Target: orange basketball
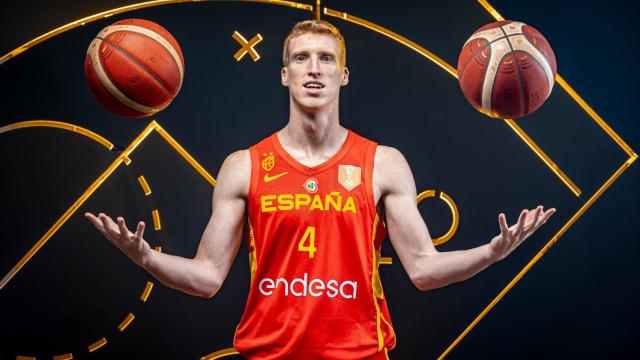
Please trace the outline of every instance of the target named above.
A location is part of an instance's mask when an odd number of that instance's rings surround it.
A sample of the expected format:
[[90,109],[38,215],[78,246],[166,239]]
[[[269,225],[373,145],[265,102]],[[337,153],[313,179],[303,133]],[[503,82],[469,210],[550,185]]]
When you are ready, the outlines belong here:
[[161,26],[151,21],[139,19],[125,19],[117,22],[103,29],[90,44],[85,60],[85,78],[92,93],[105,108],[119,115],[135,118],[140,118],[150,116],[167,107],[180,90],[184,75],[184,59],[179,45],[172,35]]
[[520,22],[506,20],[485,25],[474,32],[464,45],[458,60],[458,75],[459,83],[465,97],[474,108],[490,117],[515,119],[536,111],[548,98],[552,90],[557,72],[556,57],[546,38],[535,28]]

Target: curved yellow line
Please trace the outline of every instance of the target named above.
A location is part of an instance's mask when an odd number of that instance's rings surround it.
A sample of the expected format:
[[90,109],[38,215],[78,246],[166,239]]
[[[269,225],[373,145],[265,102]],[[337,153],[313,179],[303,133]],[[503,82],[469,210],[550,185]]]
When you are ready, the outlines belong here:
[[118,325],[118,329],[122,332],[126,329],[135,318],[135,316],[131,313],[129,313],[122,322]]
[[[20,260],[0,281],[0,291],[10,281],[39,250],[67,220],[110,173],[120,164],[116,160],[100,177],[63,215],[38,241]],[[47,120],[33,120],[15,123],[0,127],[0,134],[14,130],[32,127],[49,127],[58,128],[74,132],[88,137],[110,150],[113,148],[113,144],[101,136],[87,129],[71,124],[63,122]]]
[[154,209],[153,211],[152,209],[152,217],[154,225],[154,230],[161,230],[161,223],[159,211],[158,209]]
[[144,176],[142,175],[140,175],[137,179],[145,195],[146,196],[150,195],[152,191],[151,190]]
[[324,10],[324,14],[340,18],[372,30],[382,35],[390,38],[412,49],[430,60],[457,79],[457,70],[439,57],[425,48],[410,40],[386,28],[344,12],[342,12],[325,7]]
[[66,353],[68,354],[57,355],[53,356],[53,360],[72,360],[73,358],[73,354],[71,353]]
[[103,137],[85,128],[72,124],[64,122],[49,120],[31,120],[29,121],[24,121],[10,124],[0,127],[0,134],[14,130],[33,127],[49,127],[62,129],[78,133],[90,138],[110,150],[115,146],[112,143]]
[[153,286],[154,284],[150,282],[147,282],[142,294],[141,293],[140,299],[142,302],[146,302],[153,288]]
[[107,342],[106,338],[103,337],[103,338],[88,346],[88,348],[89,352],[93,352],[107,344]]
[[[145,8],[177,3],[211,1],[225,1],[223,0],[157,0],[155,1],[149,1],[125,6],[109,10],[85,17],[54,29],[31,40],[1,57],[0,58],[0,65],[24,52],[29,49],[49,39],[67,31],[101,19],[107,18],[117,14],[128,12]],[[291,7],[308,11],[313,11],[313,6],[311,5],[288,1],[276,0],[225,0],[228,1],[262,3]]]
[[207,355],[200,358],[200,360],[212,360],[217,359],[228,356],[235,355],[239,355],[238,351],[234,348],[229,348],[221,350],[220,350]]
[[[452,215],[452,222],[450,227],[444,235],[432,240],[432,243],[437,246],[445,243],[451,239],[457,230],[459,223],[459,212],[457,207],[455,203],[451,197],[447,194],[443,192],[440,192],[439,198],[443,200],[446,203],[450,210]],[[420,204],[424,199],[436,196],[436,190],[426,190],[417,195],[417,204]]]

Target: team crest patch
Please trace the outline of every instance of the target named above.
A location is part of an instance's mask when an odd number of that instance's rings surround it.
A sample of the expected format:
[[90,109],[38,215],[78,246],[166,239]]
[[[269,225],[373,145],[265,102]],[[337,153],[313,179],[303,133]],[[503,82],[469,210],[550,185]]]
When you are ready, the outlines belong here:
[[275,165],[275,158],[272,152],[268,152],[270,153],[265,153],[262,155],[266,157],[262,160],[262,168],[267,171],[270,171]]
[[356,187],[361,184],[361,168],[356,166],[348,165],[339,165],[338,177],[338,181],[346,190],[350,191]]
[[304,184],[305,185],[303,185],[306,190],[311,193],[314,193],[318,191],[318,180],[314,178],[308,178]]

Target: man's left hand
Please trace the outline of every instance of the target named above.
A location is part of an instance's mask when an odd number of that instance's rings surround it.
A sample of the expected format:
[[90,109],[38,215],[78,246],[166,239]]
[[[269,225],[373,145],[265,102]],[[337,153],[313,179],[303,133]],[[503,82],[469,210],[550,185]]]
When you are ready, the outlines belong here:
[[496,261],[501,260],[511,253],[516,248],[527,238],[531,235],[555,213],[556,209],[552,208],[544,212],[541,204],[535,210],[523,210],[516,224],[510,227],[507,226],[506,218],[504,214],[500,214],[498,218],[501,234],[495,237],[491,240],[490,247],[492,258]]

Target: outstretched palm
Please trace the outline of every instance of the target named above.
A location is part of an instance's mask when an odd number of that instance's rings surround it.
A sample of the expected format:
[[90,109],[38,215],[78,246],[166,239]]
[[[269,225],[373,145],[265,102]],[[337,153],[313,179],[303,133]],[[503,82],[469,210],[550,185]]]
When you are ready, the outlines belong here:
[[507,224],[505,214],[500,214],[498,218],[501,233],[492,239],[490,245],[492,253],[495,257],[496,261],[502,259],[508,255],[543,224],[547,221],[549,217],[557,210],[553,208],[543,212],[543,206],[539,205],[535,210],[523,210],[520,215],[517,223],[510,227]]
[[150,249],[149,244],[142,238],[145,226],[144,222],[139,222],[135,234],[127,229],[124,219],[121,217],[117,218],[117,225],[111,218],[105,214],[101,213],[97,217],[88,212],[84,214],[93,224],[106,238],[123,252],[138,265],[143,267],[144,258],[148,256]]

